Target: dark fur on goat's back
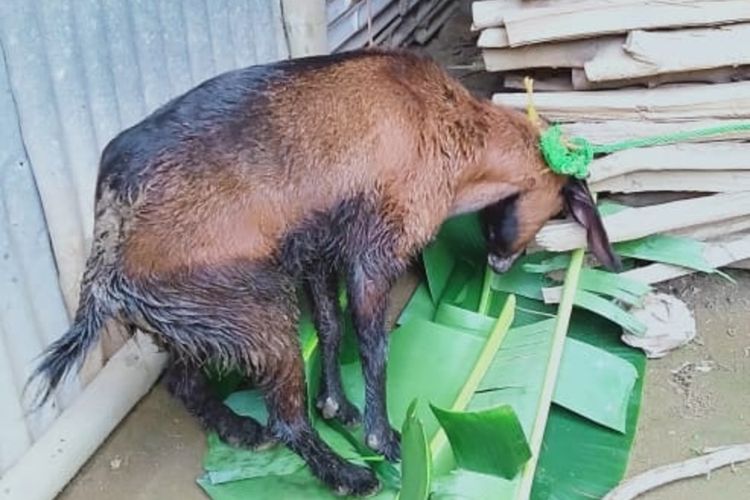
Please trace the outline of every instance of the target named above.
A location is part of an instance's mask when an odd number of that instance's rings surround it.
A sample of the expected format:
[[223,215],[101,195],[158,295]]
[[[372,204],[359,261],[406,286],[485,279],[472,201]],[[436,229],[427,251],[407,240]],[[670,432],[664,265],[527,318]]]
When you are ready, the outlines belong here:
[[219,76],[176,99],[112,141],[103,154],[98,193],[100,199],[110,190],[119,203],[132,207],[133,222],[122,229],[124,267],[130,276],[177,272],[181,268],[220,265],[239,259],[264,259],[277,252],[285,236],[304,224],[311,213],[325,213],[366,193],[377,196],[382,216],[400,223],[399,254],[405,257],[429,239],[452,207],[448,206],[461,181],[451,170],[462,164],[484,160],[474,157],[495,133],[509,136],[500,142],[520,145],[507,150],[508,182],[524,186],[528,172],[516,172],[513,166],[528,162],[528,145],[536,141],[532,129],[515,115],[491,116],[481,112],[476,101],[433,62],[410,53],[367,51],[334,58],[311,58],[239,70]]

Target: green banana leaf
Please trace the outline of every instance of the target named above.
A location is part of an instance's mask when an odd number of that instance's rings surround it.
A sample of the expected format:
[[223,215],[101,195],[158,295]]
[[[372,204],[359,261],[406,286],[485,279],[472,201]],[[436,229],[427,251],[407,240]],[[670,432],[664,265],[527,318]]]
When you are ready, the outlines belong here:
[[613,322],[618,324],[635,335],[641,335],[645,334],[647,328],[645,324],[623,309],[618,306],[610,300],[604,298],[596,294],[579,289],[576,293],[574,302],[576,306],[598,314],[603,317],[608,319]]
[[409,500],[427,500],[431,489],[431,475],[432,464],[429,446],[423,425],[415,413],[416,411],[417,399],[409,405],[402,430],[402,454],[403,458],[402,469],[402,487],[399,492],[398,498]]
[[648,261],[666,263],[710,273],[717,270],[707,262],[704,256],[705,244],[699,241],[689,238],[663,234],[656,234],[644,238],[613,244],[616,253],[623,256]]
[[469,412],[455,412],[439,408],[431,405],[432,411],[438,419],[448,438],[457,465],[464,469],[498,476],[508,479],[514,478],[532,454],[516,413],[511,406],[505,405],[481,411]]
[[593,292],[619,300],[628,305],[640,305],[645,297],[652,289],[652,287],[639,281],[634,280],[614,273],[595,269],[584,268],[580,278],[579,289]]
[[601,497],[619,483],[626,471],[629,454],[637,427],[645,373],[646,356],[641,352],[622,344],[619,339],[621,332],[616,325],[594,314],[581,311],[574,313],[569,331],[570,337],[606,351],[629,363],[636,369],[638,376],[628,404],[625,433],[618,433],[600,426],[591,425],[589,421],[558,406],[552,407],[545,434],[542,454],[537,468],[531,499],[536,500],[558,499],[565,500],[581,500]]

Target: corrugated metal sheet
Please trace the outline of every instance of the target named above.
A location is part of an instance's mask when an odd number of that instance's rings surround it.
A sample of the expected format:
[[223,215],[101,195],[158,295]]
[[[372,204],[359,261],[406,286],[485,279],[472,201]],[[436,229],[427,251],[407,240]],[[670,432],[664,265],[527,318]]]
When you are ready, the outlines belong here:
[[373,45],[396,47],[403,45],[414,39],[419,43],[425,43],[458,5],[455,0],[326,0],[326,12],[328,23],[328,47],[331,52],[339,52],[353,50],[367,46],[372,38]]
[[0,291],[0,473],[14,463],[75,393],[79,384],[74,380],[59,402],[25,420],[19,392],[40,349],[64,331],[77,299],[78,284],[89,246],[92,225],[94,184],[101,150],[118,131],[130,126],[175,95],[212,76],[229,69],[288,57],[279,0],[3,0],[0,4],[0,152]]

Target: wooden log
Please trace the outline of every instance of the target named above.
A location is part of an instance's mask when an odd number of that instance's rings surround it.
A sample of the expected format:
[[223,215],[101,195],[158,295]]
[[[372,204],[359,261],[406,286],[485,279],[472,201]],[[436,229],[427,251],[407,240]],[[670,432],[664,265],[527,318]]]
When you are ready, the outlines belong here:
[[[730,267],[734,263],[743,263],[750,257],[750,234],[732,236],[722,241],[709,243],[704,250],[704,256],[707,262],[715,268]],[[621,276],[648,284],[654,284],[697,272],[691,269],[662,263],[653,263],[648,265],[623,272]],[[543,287],[542,292],[545,303],[550,304],[559,303],[562,287]]]
[[704,70],[670,73],[666,73],[645,77],[597,82],[593,82],[588,79],[584,69],[574,68],[570,72],[574,90],[599,90],[629,87],[643,87],[652,88],[671,83],[708,83],[712,84],[733,82],[750,79],[750,66],[741,66],[739,67],[723,67]]
[[[731,171],[750,170],[750,143],[720,142],[718,143],[686,144],[675,144],[632,149],[617,152],[593,161],[591,165],[591,174],[588,181],[592,183],[634,172],[653,171]],[[664,190],[678,191],[669,184],[665,184]]]
[[[641,137],[674,133],[689,130],[695,130],[712,127],[736,125],[742,123],[746,123],[746,120],[707,120],[683,122],[652,122],[644,121],[640,122],[611,120],[599,122],[581,122],[567,123],[562,126],[564,133],[570,136],[578,136],[583,137],[595,144],[606,144]],[[700,137],[684,141],[683,144],[691,143],[720,142],[726,142],[750,139],[750,129],[718,136],[706,137]],[[596,160],[600,164],[606,159]]]
[[[750,82],[738,82],[725,84],[707,85],[664,86],[654,89],[632,89],[599,91],[546,93],[535,95],[534,102],[539,114],[549,120],[568,122],[584,119],[588,121],[607,120],[641,120],[664,121],[694,120],[750,117]],[[519,109],[525,109],[527,101],[526,94],[497,93],[493,95],[493,103],[510,106]]]
[[633,172],[589,184],[591,190],[596,193],[636,193],[668,190],[672,191],[712,193],[727,192],[750,191],[750,170],[740,171],[728,170],[695,171],[687,170],[674,170],[666,172],[653,171]]
[[609,45],[601,48],[594,57],[585,63],[584,70],[589,81],[596,82],[644,77],[666,73],[683,72],[750,64],[750,24],[745,23],[717,28],[707,28],[652,32],[637,30],[629,33],[623,45]]
[[[534,91],[573,91],[569,73],[565,72],[553,76],[545,77],[541,77],[533,76],[534,80]],[[524,81],[526,75],[514,74],[507,74],[504,78],[504,88],[525,90]]]
[[[679,201],[653,206],[626,209],[602,219],[611,242],[632,240],[654,234],[687,227],[718,222],[733,218],[750,215],[750,192],[740,192],[738,193],[724,193]],[[560,252],[586,246],[586,234],[584,228],[575,222],[552,221],[546,224],[535,236],[535,244],[545,250]]]
[[634,1],[591,4],[585,8],[580,5],[567,5],[556,7],[532,7],[511,11],[503,15],[503,23],[507,31],[510,44],[513,47],[557,40],[565,40],[628,32],[638,29],[706,26],[750,21],[750,2],[743,0],[705,1],[673,0],[668,2],[657,0]]
[[592,40],[577,40],[552,44],[547,44],[515,48],[483,49],[482,54],[485,65],[487,71],[505,71],[526,68],[582,68],[587,60],[595,56],[598,50],[607,45],[618,45],[622,43],[623,37],[616,36],[614,37],[603,37]]

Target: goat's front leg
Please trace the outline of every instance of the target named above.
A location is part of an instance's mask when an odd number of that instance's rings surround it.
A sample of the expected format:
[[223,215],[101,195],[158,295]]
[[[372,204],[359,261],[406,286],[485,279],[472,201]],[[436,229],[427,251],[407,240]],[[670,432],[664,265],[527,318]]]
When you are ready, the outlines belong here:
[[389,424],[386,400],[386,373],[387,339],[385,324],[385,317],[388,293],[391,286],[393,273],[377,268],[367,270],[362,263],[356,263],[350,271],[349,284],[350,306],[358,339],[358,343],[365,384],[365,410],[364,422],[366,443],[370,448],[383,455],[389,460],[394,461],[400,459],[400,436]]

